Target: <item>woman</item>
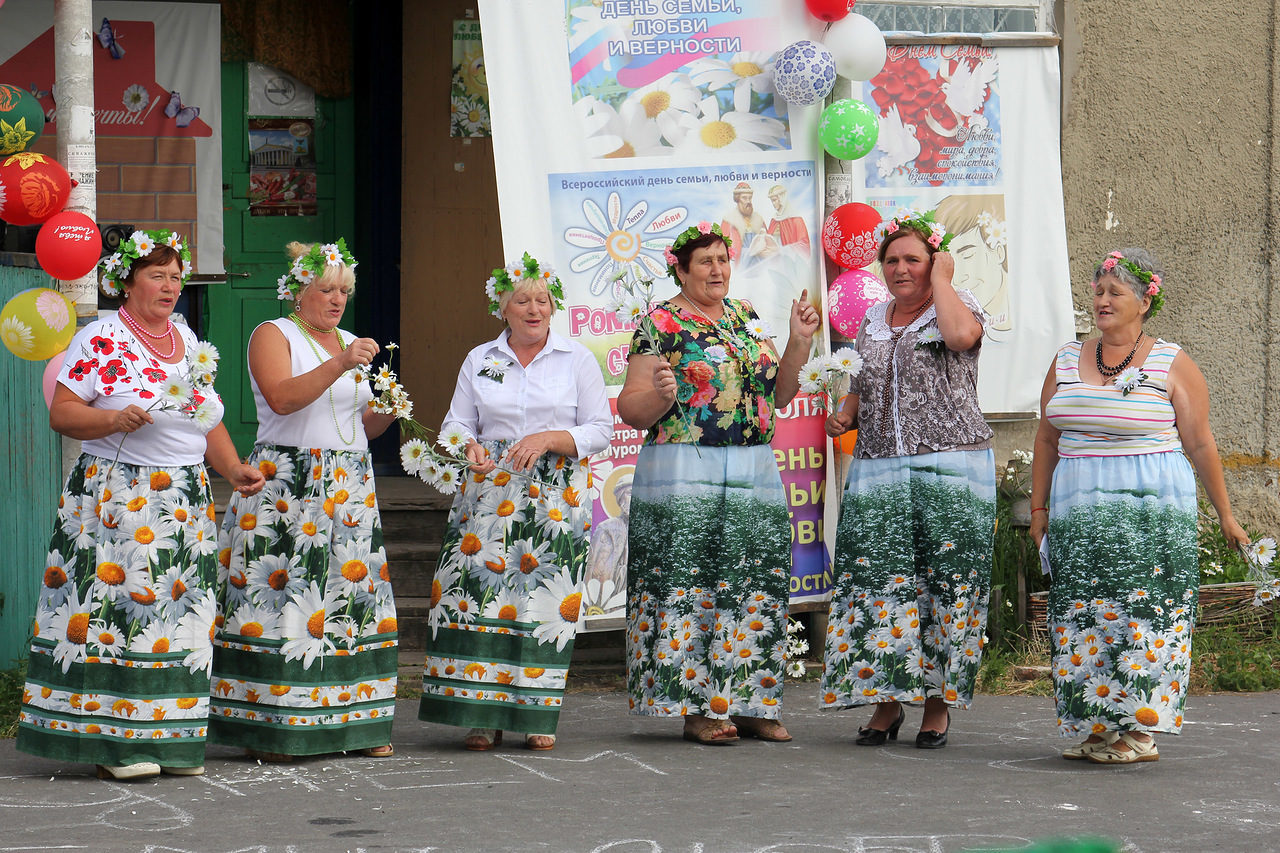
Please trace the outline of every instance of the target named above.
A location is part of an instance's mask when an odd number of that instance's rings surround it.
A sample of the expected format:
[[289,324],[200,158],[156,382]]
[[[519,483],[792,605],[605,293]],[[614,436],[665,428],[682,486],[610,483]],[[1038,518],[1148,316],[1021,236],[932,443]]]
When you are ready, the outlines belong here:
[[463,482],[453,504],[439,565],[432,582],[430,625],[419,719],[469,728],[462,741],[468,750],[483,751],[500,744],[504,729],[526,733],[526,748],[552,750],[580,610],[592,512],[588,456],[609,446],[612,418],[598,361],[586,348],[549,331],[551,316],[563,303],[563,290],[553,271],[525,253],[522,261],[496,271],[487,284],[491,312],[508,326],[496,339],[472,350],[464,360],[441,435],[464,445],[472,476]]
[[860,745],[878,745],[895,738],[906,717],[901,703],[923,703],[923,718],[915,746],[932,749],[947,745],[951,708],[970,707],[984,641],[993,546],[995,486],[991,433],[976,402],[977,366],[986,317],[973,294],[952,287],[953,257],[946,251],[950,237],[932,215],[906,211],[886,223],[878,257],[892,301],[870,307],[855,343],[865,362],[843,406],[827,419],[827,433],[835,438],[857,423],[858,440],[845,487],[836,537],[835,580],[825,651],[821,706],[832,710],[874,704],[874,715],[855,741]]
[[104,264],[104,288],[125,300],[117,313],[89,324],[70,342],[50,409],[50,427],[83,443],[81,455],[68,477],[61,496],[37,608],[16,748],[49,758],[97,763],[100,778],[135,779],[166,773],[189,776],[203,773],[217,568],[213,499],[203,459],[246,495],[262,488],[262,474],[241,463],[221,419],[224,407],[211,386],[217,352],[170,316],[189,271],[189,253],[176,233],[135,231]]
[[1095,271],[1093,309],[1098,338],[1063,345],[1046,375],[1033,466],[1031,534],[1039,544],[1046,535],[1053,574],[1049,605],[1057,712],[1061,735],[1087,734],[1085,741],[1064,751],[1063,757],[1113,765],[1159,760],[1152,732],[1180,733],[1190,672],[1191,636],[1198,604],[1197,499],[1192,464],[1217,512],[1222,535],[1236,548],[1250,541],[1233,516],[1208,416],[1209,400],[1205,379],[1192,359],[1176,345],[1147,335],[1142,325],[1164,304],[1163,276],[1150,252],[1128,247],[1109,254]]
[[792,738],[781,723],[792,534],[782,484],[770,443],[774,429],[774,408],[788,405],[798,391],[798,372],[809,353],[819,316],[804,294],[791,307],[790,335],[781,361],[766,326],[746,303],[729,298],[730,244],[717,226],[703,222],[680,233],[667,253],[670,274],[678,281],[681,293],[657,306],[637,324],[617,411],[628,425],[647,431],[633,478],[627,582],[628,684],[632,714],[684,717],[684,738],[710,746],[736,742],[740,735],[781,742]]
[[215,642],[211,737],[215,742],[242,747],[262,761],[288,761],[298,756],[354,750],[373,757],[389,757],[397,671],[397,626],[368,442],[389,428],[395,417],[371,410],[372,391],[362,372],[380,350],[377,343],[337,328],[354,290],[356,262],[341,239],[331,245],[289,243],[292,266],[277,284],[280,298],[294,302],[290,316],[262,323],[251,333],[247,361],[260,425],[250,461],[267,479],[259,496],[233,499],[224,518],[220,542],[220,626]]

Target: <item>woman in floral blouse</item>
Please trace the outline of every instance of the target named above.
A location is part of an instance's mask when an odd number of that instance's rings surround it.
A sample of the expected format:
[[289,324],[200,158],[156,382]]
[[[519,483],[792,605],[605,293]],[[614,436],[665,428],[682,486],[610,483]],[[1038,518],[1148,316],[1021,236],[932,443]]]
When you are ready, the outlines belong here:
[[819,314],[803,297],[792,305],[789,340],[781,360],[766,326],[746,303],[727,298],[730,275],[729,244],[716,225],[701,223],[680,234],[667,254],[670,274],[680,283],[681,293],[657,306],[637,324],[617,411],[625,422],[647,432],[633,479],[628,566],[628,683],[633,714],[684,717],[684,738],[704,744],[728,744],[745,735],[775,742],[792,739],[780,722],[792,535],[782,483],[770,444],[774,429],[774,407],[787,405],[798,392],[798,370],[808,356]]
[[923,719],[915,746],[933,749],[946,745],[950,707],[967,708],[971,701],[984,642],[993,546],[995,489],[991,433],[977,404],[977,362],[987,317],[972,294],[952,288],[953,257],[945,251],[950,237],[932,215],[907,211],[886,223],[878,258],[893,301],[870,308],[855,343],[865,362],[844,405],[827,419],[827,433],[836,437],[858,423],[858,442],[844,491],[836,538],[835,581],[826,642],[821,705],[829,710],[874,704],[876,712],[857,738],[858,745],[878,745],[895,738],[906,716],[900,703],[924,703]]

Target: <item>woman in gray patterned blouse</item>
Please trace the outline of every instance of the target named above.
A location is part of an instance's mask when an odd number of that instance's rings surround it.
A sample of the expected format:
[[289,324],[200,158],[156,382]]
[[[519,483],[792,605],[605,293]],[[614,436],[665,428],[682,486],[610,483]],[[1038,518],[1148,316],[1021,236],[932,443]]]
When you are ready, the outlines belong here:
[[835,582],[826,641],[821,706],[832,710],[874,704],[874,715],[855,741],[860,745],[879,745],[895,739],[905,717],[902,703],[924,703],[917,748],[940,748],[946,745],[951,707],[967,708],[971,701],[984,642],[992,558],[995,488],[991,433],[977,404],[977,362],[987,317],[974,296],[951,286],[954,258],[945,250],[951,237],[930,213],[906,212],[886,223],[878,258],[893,301],[870,308],[855,341],[865,364],[843,406],[829,417],[825,428],[833,438],[858,425],[855,455],[845,486],[836,539]]

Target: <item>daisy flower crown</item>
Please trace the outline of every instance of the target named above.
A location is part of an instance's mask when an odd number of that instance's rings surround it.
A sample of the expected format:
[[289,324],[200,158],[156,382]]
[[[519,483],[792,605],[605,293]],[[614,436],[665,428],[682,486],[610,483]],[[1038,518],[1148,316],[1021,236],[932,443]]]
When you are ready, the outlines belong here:
[[495,317],[502,319],[499,297],[502,293],[513,292],[518,284],[524,281],[541,281],[545,284],[557,310],[564,308],[564,292],[562,283],[550,265],[542,265],[526,251],[521,260],[508,263],[505,268],[494,269],[490,278],[486,281],[485,292],[489,299],[489,313]]
[[923,213],[913,210],[905,209],[899,211],[896,216],[883,222],[877,229],[877,235],[881,243],[889,236],[904,228],[914,232],[925,242],[939,251],[946,251],[954,235],[948,232],[942,224],[936,221],[936,211],[931,210]]
[[133,264],[138,258],[149,256],[157,246],[166,245],[176,250],[181,261],[183,284],[190,276],[192,271],[190,251],[175,232],[164,230],[135,230],[126,241],[119,244],[115,253],[99,263],[102,273],[101,289],[112,297],[119,297],[122,292],[121,281],[126,278]]
[[664,257],[667,262],[669,275],[678,282],[679,280],[676,274],[678,259],[674,253],[689,241],[710,234],[714,234],[723,240],[727,248],[732,248],[732,240],[723,234],[719,224],[702,221],[696,225],[691,226],[679,234],[669,248],[664,250]]
[[335,243],[313,245],[309,251],[293,260],[290,270],[279,278],[277,284],[278,299],[283,301],[296,300],[304,287],[321,277],[327,268],[345,266],[353,270],[357,266],[357,262],[346,246],[344,238],[339,238]]
[[1165,299],[1162,287],[1162,279],[1160,275],[1144,268],[1126,257],[1119,251],[1112,251],[1098,266],[1095,273],[1095,282],[1104,275],[1109,273],[1114,274],[1117,266],[1123,267],[1135,279],[1145,287],[1144,294],[1151,297],[1151,305],[1148,317],[1153,316],[1160,310],[1164,303]]

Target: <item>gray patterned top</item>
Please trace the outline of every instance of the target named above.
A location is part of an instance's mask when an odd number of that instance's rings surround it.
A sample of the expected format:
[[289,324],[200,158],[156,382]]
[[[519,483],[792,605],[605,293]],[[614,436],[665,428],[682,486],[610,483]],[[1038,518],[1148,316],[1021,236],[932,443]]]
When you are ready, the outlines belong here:
[[[853,381],[852,392],[859,394],[858,433],[855,454],[861,458],[879,458],[955,450],[987,449],[993,433],[981,415],[977,399],[977,368],[982,339],[966,352],[953,352],[940,342],[934,345],[921,343],[922,332],[926,340],[937,333],[937,310],[931,305],[920,317],[903,329],[895,344],[894,331],[887,323],[887,303],[878,303],[870,308],[854,344],[865,361],[862,371]],[[970,291],[964,289],[957,294],[986,330],[989,318]],[[886,386],[892,383],[888,409],[885,408]],[[897,369],[889,368],[891,357]]]

